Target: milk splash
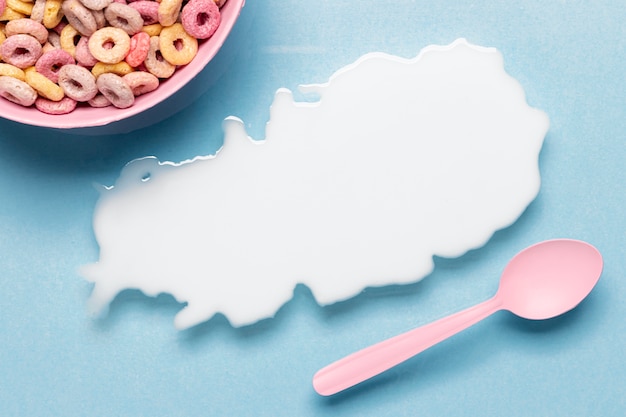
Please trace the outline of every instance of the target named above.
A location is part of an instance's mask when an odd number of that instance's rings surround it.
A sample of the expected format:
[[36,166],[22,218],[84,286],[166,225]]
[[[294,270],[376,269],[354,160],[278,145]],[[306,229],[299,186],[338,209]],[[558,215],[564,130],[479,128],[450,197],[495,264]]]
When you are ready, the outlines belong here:
[[111,300],[124,288],[138,289],[150,296],[168,292],[186,305],[175,317],[176,328],[183,329],[201,323],[221,311],[236,327],[272,316],[292,295],[295,284],[305,283],[323,306],[355,296],[366,287],[415,282],[432,272],[432,256],[455,257],[485,244],[494,232],[513,223],[537,195],[540,184],[538,157],[549,123],[546,114],[527,105],[524,93],[517,81],[505,73],[500,53],[494,49],[475,46],[460,38],[449,46],[429,46],[412,60],[379,53],[370,53],[334,74],[326,84],[302,86],[302,92],[319,94],[318,102],[295,102],[291,92],[283,88],[276,92],[264,141],[255,141],[247,136],[242,121],[232,116],[224,120],[225,144],[217,154],[178,163],[162,162],[150,157],[132,161],[123,170],[115,185],[103,191],[94,211],[94,231],[100,247],[100,261],[82,268],[83,277],[95,283],[90,303],[95,312],[105,311]]

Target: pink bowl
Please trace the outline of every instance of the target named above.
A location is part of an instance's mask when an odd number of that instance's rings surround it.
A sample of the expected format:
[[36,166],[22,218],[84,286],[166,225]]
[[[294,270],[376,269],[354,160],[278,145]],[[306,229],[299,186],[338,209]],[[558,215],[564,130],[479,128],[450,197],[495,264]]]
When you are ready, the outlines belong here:
[[[211,38],[201,43],[197,55],[191,63],[178,69],[173,76],[162,82],[158,89],[150,93],[137,97],[133,106],[125,109],[119,109],[112,106],[102,108],[78,107],[72,113],[65,115],[49,115],[41,112],[32,107],[25,107],[15,104],[4,99],[0,99],[0,117],[28,125],[66,130],[77,130],[81,132],[92,130],[99,133],[108,131],[113,132],[120,129],[90,129],[112,125],[129,119],[157,106],[181,89],[203,70],[206,65],[210,62],[220,49],[234,26],[244,5],[245,0],[228,0],[221,9],[221,24]],[[127,131],[134,130],[127,126],[121,130]],[[151,122],[156,123],[157,119],[152,118]],[[143,127],[140,122],[136,127]]]

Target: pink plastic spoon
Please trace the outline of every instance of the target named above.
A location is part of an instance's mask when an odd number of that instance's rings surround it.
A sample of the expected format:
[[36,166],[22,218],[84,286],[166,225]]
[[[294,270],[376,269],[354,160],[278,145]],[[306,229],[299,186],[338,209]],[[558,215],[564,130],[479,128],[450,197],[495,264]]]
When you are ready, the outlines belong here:
[[538,243],[525,249],[516,255],[504,269],[498,290],[494,297],[475,306],[381,342],[352,354],[319,370],[313,378],[313,387],[320,395],[331,395],[353,386],[383,372],[500,310],[507,310],[523,318],[536,320],[552,318],[573,309],[587,296],[599,279],[603,265],[602,257],[596,248],[585,242],[568,239],[556,239]]

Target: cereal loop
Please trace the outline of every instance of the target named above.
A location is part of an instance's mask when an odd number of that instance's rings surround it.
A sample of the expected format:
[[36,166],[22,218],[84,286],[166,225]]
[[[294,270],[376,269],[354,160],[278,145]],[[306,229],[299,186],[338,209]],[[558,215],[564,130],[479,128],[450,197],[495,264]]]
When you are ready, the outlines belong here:
[[160,33],[162,29],[162,25],[158,23],[154,23],[156,24],[147,25],[142,28],[142,31],[146,33],[150,36],[158,36]]
[[29,35],[23,34],[18,34],[7,37],[0,47],[0,54],[5,62],[13,65],[19,68],[24,69],[28,67],[33,66],[42,54],[42,47],[38,40]]
[[176,71],[176,67],[164,59],[161,53],[159,44],[160,44],[158,36],[152,36],[150,40],[150,48],[144,64],[148,71],[159,78],[168,78]]
[[129,108],[134,102],[134,95],[129,85],[118,75],[111,73],[104,73],[98,77],[96,82],[98,89],[112,104],[114,106],[118,108]]
[[60,101],[64,96],[63,89],[49,79],[45,76],[37,72],[35,68],[31,67],[25,71],[25,80],[31,87],[37,91],[40,96],[52,101]]
[[102,10],[107,7],[107,6],[113,2],[113,0],[80,0],[81,3],[87,8],[95,11]]
[[90,71],[85,68],[78,65],[64,65],[59,71],[59,78],[58,83],[68,97],[79,102],[85,102],[94,98],[98,92],[95,78]]
[[111,106],[111,102],[102,94],[98,93],[94,98],[88,101],[88,103],[91,107],[98,108],[102,108],[106,107]]
[[0,63],[0,76],[9,76],[18,79],[22,81],[25,81],[25,75],[23,70],[10,64],[4,63]]
[[27,1],[15,0],[6,0],[6,3],[8,7],[9,8],[16,12],[20,13],[24,15],[31,15],[33,7],[33,3]]
[[102,62],[110,64],[114,64],[123,60],[130,48],[130,37],[124,30],[112,27],[106,27],[96,31],[89,39],[88,46],[91,53],[95,58]]
[[4,12],[7,6],[6,0],[0,0],[0,14],[1,16]]
[[2,14],[0,16],[0,21],[9,21],[26,17],[24,14],[17,12],[12,9],[8,7],[6,7]]
[[76,44],[74,56],[78,64],[82,66],[91,68],[99,62],[91,53],[88,46],[88,42],[89,38],[85,37],[81,37],[77,44]]
[[98,78],[101,74],[108,73],[113,73],[122,76],[130,73],[134,71],[134,68],[124,61],[114,64],[106,64],[102,62],[99,62],[94,65],[91,71],[94,77]]
[[137,67],[142,64],[145,60],[148,54],[150,47],[150,37],[147,33],[143,32],[139,32],[134,35],[131,38],[129,51],[124,60],[132,67]]
[[221,21],[221,16],[219,8],[213,0],[191,0],[182,8],[181,19],[182,25],[187,33],[198,39],[207,39],[211,37],[217,29]]
[[59,40],[61,48],[69,53],[73,56],[75,56],[75,52],[77,41],[80,36],[79,32],[71,25],[65,25],[61,31]]
[[77,0],[65,0],[62,5],[62,9],[65,16],[70,25],[74,27],[79,33],[85,36],[91,36],[97,29],[97,24],[95,19],[90,10]]
[[54,49],[43,54],[37,61],[35,65],[37,72],[43,75],[55,83],[58,82],[58,71],[65,65],[74,64],[75,61],[71,54],[61,49]]
[[158,13],[159,3],[155,1],[149,0],[138,0],[140,1],[135,1],[129,4],[129,6],[138,11],[143,21],[143,25],[150,25],[158,23]]
[[14,103],[27,107],[33,104],[37,98],[37,92],[25,82],[10,76],[2,75],[4,76],[0,76],[0,96]]
[[148,93],[157,89],[159,85],[159,79],[154,75],[148,72],[141,71],[137,71],[126,75],[122,77],[124,81],[128,84],[132,91],[135,96],[137,96]]
[[30,19],[35,21],[39,23],[42,23],[45,12],[45,6],[46,0],[35,0],[34,3],[33,8],[30,15]]
[[159,37],[159,44],[161,53],[164,59],[173,65],[185,65],[191,62],[196,55],[198,50],[198,43],[197,39],[188,34],[180,23],[176,23],[171,26],[163,28]]
[[35,107],[41,112],[53,115],[61,115],[71,113],[76,107],[77,102],[69,97],[65,97],[59,101],[53,101],[40,97],[35,100]]
[[111,26],[119,28],[123,30],[130,35],[133,35],[141,30],[143,26],[143,20],[139,12],[135,9],[125,4],[117,3],[114,2],[107,6],[104,12],[105,17]]
[[163,26],[170,26],[174,24],[177,20],[182,6],[182,0],[161,0],[158,7],[158,19],[159,23]]
[[8,37],[17,34],[27,34],[32,36],[38,40],[42,45],[47,41],[48,35],[48,31],[42,24],[28,18],[24,18],[22,19],[18,19],[7,22],[5,29],[5,35]]
[[46,0],[45,3],[44,14],[42,22],[45,27],[49,29],[55,28],[61,21],[63,17],[63,12],[61,8],[62,0]]

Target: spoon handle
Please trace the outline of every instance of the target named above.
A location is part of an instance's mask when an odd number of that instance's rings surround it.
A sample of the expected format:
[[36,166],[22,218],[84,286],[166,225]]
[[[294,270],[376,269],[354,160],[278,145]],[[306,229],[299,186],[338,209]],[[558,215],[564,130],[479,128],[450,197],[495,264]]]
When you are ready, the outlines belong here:
[[423,326],[406,332],[363,349],[345,357],[321,369],[314,375],[313,384],[316,391],[322,395],[331,395],[353,386],[393,367],[451,336],[467,328],[501,309],[501,303],[496,296],[486,301]]

